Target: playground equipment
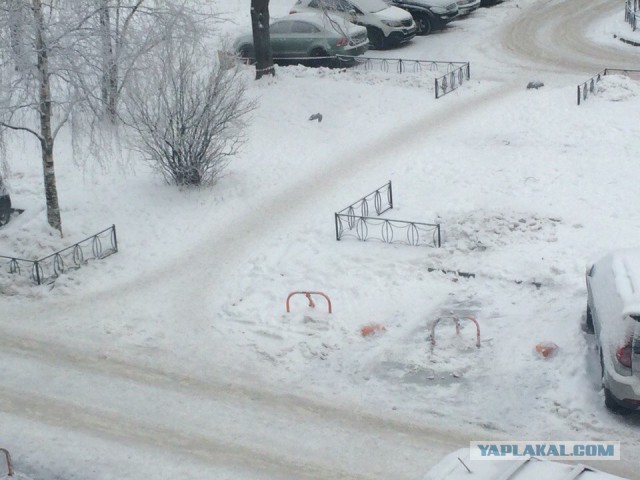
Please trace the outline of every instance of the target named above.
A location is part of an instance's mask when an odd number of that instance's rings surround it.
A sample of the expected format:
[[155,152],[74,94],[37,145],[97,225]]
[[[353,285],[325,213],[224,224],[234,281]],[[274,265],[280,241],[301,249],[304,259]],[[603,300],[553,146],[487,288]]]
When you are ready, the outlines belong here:
[[[14,476],[14,472],[12,466],[11,458],[9,452],[4,448],[0,448],[0,451],[5,457],[7,468],[7,477],[12,477]],[[1,470],[0,472],[0,476],[2,476]]]
[[310,295],[319,295],[323,296],[326,300],[328,305],[328,313],[331,314],[332,312],[332,305],[330,300],[328,296],[322,292],[310,291],[295,291],[290,293],[287,297],[286,302],[286,312],[289,313],[290,311],[290,300],[292,296],[299,294],[305,295],[309,302],[308,307],[315,308],[315,304]]
[[474,317],[470,316],[461,317],[454,315],[451,316],[441,317],[436,320],[433,324],[431,328],[431,334],[430,338],[431,342],[431,346],[432,350],[436,344],[435,331],[437,325],[443,320],[450,319],[455,323],[456,332],[457,336],[460,332],[460,320],[466,319],[473,322],[476,328],[476,347],[480,348],[481,344],[480,335],[480,328],[478,322]]

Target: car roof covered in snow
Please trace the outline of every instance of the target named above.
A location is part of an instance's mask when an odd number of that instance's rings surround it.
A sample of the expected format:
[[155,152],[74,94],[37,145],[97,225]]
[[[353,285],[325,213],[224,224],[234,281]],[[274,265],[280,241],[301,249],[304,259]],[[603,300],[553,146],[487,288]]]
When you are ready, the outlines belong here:
[[559,480],[629,480],[624,478],[600,471],[581,464],[567,464],[545,460],[535,457],[519,460],[470,460],[469,449],[461,449],[448,455],[427,473],[423,480]]
[[327,12],[323,13],[315,12],[299,12],[294,14],[274,19],[274,23],[278,21],[292,21],[299,20],[306,21],[324,29],[336,29],[332,25],[332,23],[339,26],[341,28],[358,29],[357,25],[352,23],[337,15]]
[[616,284],[616,288],[620,295],[623,303],[622,315],[631,314],[640,314],[640,248],[630,248],[626,249],[615,250],[605,257],[610,259],[611,266]]

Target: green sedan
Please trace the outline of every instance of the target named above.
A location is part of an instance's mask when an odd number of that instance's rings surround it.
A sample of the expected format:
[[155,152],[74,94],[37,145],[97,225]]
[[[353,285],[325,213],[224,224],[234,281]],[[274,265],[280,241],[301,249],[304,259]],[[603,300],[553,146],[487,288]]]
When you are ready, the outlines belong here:
[[[369,42],[366,28],[350,23],[339,17],[312,13],[298,13],[274,21],[270,26],[270,35],[273,58],[279,63],[306,63],[312,65],[327,65],[336,64],[335,59],[337,55],[352,56],[358,56],[367,51]],[[234,52],[242,58],[252,62],[255,58],[252,34],[240,36],[234,43]]]

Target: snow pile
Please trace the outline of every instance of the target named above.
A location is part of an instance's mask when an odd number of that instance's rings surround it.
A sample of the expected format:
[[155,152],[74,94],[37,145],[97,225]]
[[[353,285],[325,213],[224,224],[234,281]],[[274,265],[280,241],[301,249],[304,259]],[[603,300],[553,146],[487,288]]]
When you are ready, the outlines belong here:
[[598,97],[606,101],[615,102],[620,102],[629,100],[640,95],[640,82],[625,75],[610,74],[602,77],[597,85]]
[[532,213],[505,212],[481,210],[476,210],[468,212],[453,212],[439,216],[437,221],[443,224],[444,243],[455,245],[456,250],[467,251],[493,249],[516,243],[529,242],[557,242],[557,226],[561,221],[560,219],[545,217]]

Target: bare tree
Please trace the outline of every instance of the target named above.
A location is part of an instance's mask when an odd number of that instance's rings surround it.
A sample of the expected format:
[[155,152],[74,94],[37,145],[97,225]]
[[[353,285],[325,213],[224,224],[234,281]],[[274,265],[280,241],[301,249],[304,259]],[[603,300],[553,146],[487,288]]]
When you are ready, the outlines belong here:
[[54,145],[57,135],[66,124],[92,126],[89,130],[92,139],[100,130],[97,126],[106,115],[113,120],[117,115],[118,102],[130,80],[148,75],[143,66],[150,57],[167,53],[163,46],[179,41],[186,45],[201,42],[215,18],[204,0],[58,0],[46,2],[42,0],[0,0],[0,143],[3,139],[2,130],[24,131],[32,134],[40,144],[41,150],[48,224],[62,233],[62,227],[54,164]]
[[266,75],[275,75],[270,38],[270,31],[269,0],[251,0],[251,15],[253,39],[254,48],[256,59],[256,80],[261,78]]
[[[244,84],[237,69],[225,69],[217,65],[213,67],[200,67],[195,49],[180,47],[178,53],[170,52],[162,57],[156,65],[147,67],[148,76],[145,82],[136,80],[126,101],[128,117],[127,124],[134,133],[132,148],[138,152],[171,183],[182,186],[193,186],[215,183],[233,155],[237,153],[244,140],[243,130],[246,124],[246,116],[255,106],[254,102],[247,99]],[[149,79],[157,79],[152,85]]]
[[[47,211],[47,220],[50,226],[62,232],[62,226],[58,198],[53,153],[54,139],[65,119],[55,127],[53,126],[52,75],[50,68],[50,59],[51,47],[47,34],[50,33],[41,0],[21,1],[15,0],[5,5],[4,10],[0,11],[4,21],[1,43],[7,35],[11,41],[4,43],[11,49],[2,55],[0,66],[3,81],[0,100],[0,127],[28,132],[35,136],[40,143]],[[30,22],[25,14],[30,8],[32,16]],[[32,57],[31,67],[25,57]],[[15,23],[18,18],[21,22]],[[35,113],[36,119],[31,115]]]

